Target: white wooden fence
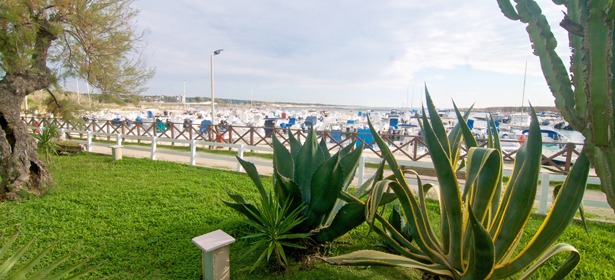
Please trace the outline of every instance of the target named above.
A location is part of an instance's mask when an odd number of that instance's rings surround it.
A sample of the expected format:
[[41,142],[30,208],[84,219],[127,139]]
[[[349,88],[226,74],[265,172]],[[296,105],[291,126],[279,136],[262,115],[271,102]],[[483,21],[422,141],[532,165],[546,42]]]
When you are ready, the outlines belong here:
[[[156,154],[161,153],[182,156],[190,156],[190,165],[195,165],[197,158],[211,159],[227,161],[237,162],[236,172],[241,172],[242,168],[238,161],[233,157],[215,155],[207,153],[196,153],[196,145],[215,146],[235,149],[239,158],[243,158],[243,154],[245,149],[252,150],[263,151],[273,153],[273,148],[266,146],[252,146],[241,144],[233,144],[192,140],[175,139],[163,137],[153,137],[126,135],[77,130],[61,129],[61,136],[67,133],[82,134],[87,134],[87,140],[76,141],[86,144],[86,148],[88,152],[92,151],[92,146],[98,146],[109,147],[116,144],[108,144],[92,142],[93,136],[99,136],[114,137],[118,145],[122,145],[123,139],[140,140],[151,141],[151,148],[133,145],[124,145],[122,149],[128,149],[144,151],[150,151],[152,160],[156,160]],[[547,210],[547,203],[553,201],[552,196],[549,192],[549,188],[550,182],[563,182],[567,176],[558,174],[546,173],[540,173],[541,182],[536,199],[539,203],[538,214],[546,214]],[[356,176],[359,185],[373,176],[373,174],[366,174],[365,163],[372,163],[379,164],[383,159],[364,156],[362,156],[360,162]],[[190,152],[177,151],[157,148],[158,142],[181,143],[190,145]],[[429,162],[422,162],[407,160],[398,160],[398,164],[411,168],[413,167],[433,169],[433,163]],[[584,206],[603,208],[610,208],[609,204],[604,201],[583,200]],[[256,165],[272,167],[272,162],[268,161],[250,161]],[[600,185],[600,179],[596,177],[590,177],[587,184],[593,184]],[[513,171],[504,169],[503,176],[510,176]],[[408,179],[409,184],[417,185],[417,179]]]

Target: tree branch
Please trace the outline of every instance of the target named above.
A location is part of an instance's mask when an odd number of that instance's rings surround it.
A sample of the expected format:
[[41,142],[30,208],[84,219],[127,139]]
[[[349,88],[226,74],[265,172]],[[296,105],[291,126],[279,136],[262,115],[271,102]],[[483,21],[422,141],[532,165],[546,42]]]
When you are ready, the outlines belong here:
[[55,102],[59,109],[60,107],[60,109],[64,107],[58,102],[58,101],[54,94],[53,95],[52,91],[47,88],[44,89],[51,95]]

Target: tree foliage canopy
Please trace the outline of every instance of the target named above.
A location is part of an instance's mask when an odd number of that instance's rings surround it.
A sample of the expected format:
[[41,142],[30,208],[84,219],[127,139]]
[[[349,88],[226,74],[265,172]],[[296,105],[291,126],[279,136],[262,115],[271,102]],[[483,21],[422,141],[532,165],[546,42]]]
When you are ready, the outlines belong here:
[[142,41],[143,34],[136,32],[136,22],[135,18],[139,11],[131,6],[133,0],[5,0],[0,6],[0,68],[2,76],[24,74],[30,71],[39,72],[51,71],[51,84],[67,77],[85,78],[90,84],[107,94],[139,94],[145,90],[144,84],[153,76],[154,70],[149,68],[143,55],[144,45]]

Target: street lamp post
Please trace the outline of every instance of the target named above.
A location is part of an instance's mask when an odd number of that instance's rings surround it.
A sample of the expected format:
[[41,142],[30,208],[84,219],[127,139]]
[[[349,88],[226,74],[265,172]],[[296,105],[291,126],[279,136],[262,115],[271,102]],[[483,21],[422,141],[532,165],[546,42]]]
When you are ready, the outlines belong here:
[[215,117],[214,98],[214,89],[213,62],[213,56],[220,54],[223,49],[221,49],[214,51],[210,56],[211,76],[211,117],[212,125],[215,125]]

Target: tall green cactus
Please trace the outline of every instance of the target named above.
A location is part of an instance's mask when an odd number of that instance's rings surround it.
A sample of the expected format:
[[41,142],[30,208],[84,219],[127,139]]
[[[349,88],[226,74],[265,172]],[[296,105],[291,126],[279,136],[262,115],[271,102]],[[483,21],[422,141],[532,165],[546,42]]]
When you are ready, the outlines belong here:
[[548,23],[539,6],[534,0],[515,0],[515,6],[508,0],[496,0],[505,16],[513,20],[519,20],[527,25],[526,29],[530,37],[535,55],[539,57],[544,76],[552,93],[556,99],[556,106],[573,128],[585,136],[585,145],[588,155],[595,167],[597,174],[601,178],[602,190],[607,196],[610,206],[615,210],[615,144],[613,140],[615,134],[614,117],[615,101],[612,96],[615,85],[615,65],[614,61],[615,39],[615,0],[552,0],[556,4],[565,6],[567,10],[560,25],[569,32],[569,40],[572,51],[570,74],[555,50],[557,43]]

